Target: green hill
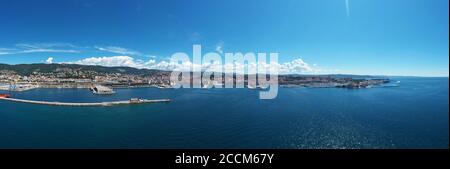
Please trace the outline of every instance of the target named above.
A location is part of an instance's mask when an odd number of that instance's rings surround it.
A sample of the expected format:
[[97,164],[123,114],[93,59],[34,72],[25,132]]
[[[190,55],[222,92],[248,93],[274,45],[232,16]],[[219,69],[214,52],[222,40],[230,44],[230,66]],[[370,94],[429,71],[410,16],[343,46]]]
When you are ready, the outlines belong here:
[[165,72],[165,71],[149,69],[140,69],[129,67],[110,67],[90,65],[65,64],[46,64],[41,63],[37,64],[18,64],[16,65],[0,64],[0,70],[6,70],[13,71],[20,75],[27,76],[35,72],[47,73],[56,72],[63,70],[68,70],[68,71],[72,70],[83,71],[92,71],[100,73],[116,73],[136,75],[150,75],[156,73]]

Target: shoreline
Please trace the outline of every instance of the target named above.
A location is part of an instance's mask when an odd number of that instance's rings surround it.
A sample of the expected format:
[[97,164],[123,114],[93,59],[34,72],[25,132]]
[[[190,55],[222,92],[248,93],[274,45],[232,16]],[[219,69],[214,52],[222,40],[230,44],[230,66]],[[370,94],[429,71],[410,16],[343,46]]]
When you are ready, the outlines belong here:
[[[330,84],[280,84],[279,87],[282,88],[332,88],[351,89],[366,89],[374,87],[399,87],[398,82],[395,86],[393,85],[385,85],[390,83],[385,83],[383,84],[379,84],[364,86],[349,87],[340,85]],[[35,87],[18,90],[12,90],[5,88],[0,88],[0,91],[21,92],[36,89],[90,89],[90,87],[86,86],[37,86],[39,87]],[[124,89],[143,88],[147,88],[166,89],[174,89],[170,87],[162,87],[146,85],[144,86],[107,86],[113,89]],[[256,88],[252,88],[245,87],[243,88],[254,90],[256,89],[263,90],[265,89]],[[214,89],[212,88],[207,88],[210,89]],[[198,88],[201,89],[203,88]]]

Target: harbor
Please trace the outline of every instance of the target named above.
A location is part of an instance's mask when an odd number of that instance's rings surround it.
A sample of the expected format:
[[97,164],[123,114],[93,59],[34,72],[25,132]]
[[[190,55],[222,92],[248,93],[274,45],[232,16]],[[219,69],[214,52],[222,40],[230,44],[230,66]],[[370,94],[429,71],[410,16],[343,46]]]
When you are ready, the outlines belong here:
[[[128,100],[113,101],[97,102],[87,102],[83,103],[67,102],[56,102],[48,101],[28,100],[24,99],[12,98],[10,94],[0,94],[0,100],[10,101],[17,102],[35,104],[47,105],[56,106],[107,106],[122,105],[137,104],[154,103],[169,102],[172,100],[168,99],[149,99],[135,98],[131,98]],[[114,94],[115,92],[112,88],[101,85],[93,85],[89,88],[93,94],[100,95],[107,95]],[[15,90],[12,90],[11,85],[4,85],[0,90],[19,91],[26,91],[24,90],[17,90],[19,88],[14,88]]]
[[14,98],[10,98],[10,96],[5,94],[1,94],[0,96],[0,100],[4,100],[9,101],[26,103],[37,104],[47,105],[56,106],[106,106],[123,105],[134,104],[155,103],[169,102],[172,100],[168,99],[146,99],[132,98],[128,100],[120,101],[101,102],[83,103],[60,102],[39,101],[33,100],[18,99]]

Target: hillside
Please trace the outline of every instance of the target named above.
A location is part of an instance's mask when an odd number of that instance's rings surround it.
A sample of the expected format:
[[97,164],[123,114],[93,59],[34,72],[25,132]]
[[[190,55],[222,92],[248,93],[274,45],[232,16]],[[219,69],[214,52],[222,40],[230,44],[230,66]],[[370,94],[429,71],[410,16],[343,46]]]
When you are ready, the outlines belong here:
[[66,70],[68,71],[72,70],[83,71],[93,71],[99,73],[117,73],[135,75],[149,75],[160,72],[165,72],[160,70],[140,69],[129,67],[110,67],[90,65],[65,64],[46,64],[41,63],[37,64],[18,64],[16,65],[0,64],[0,70],[6,70],[13,71],[22,76],[27,76],[35,72],[45,73],[58,72]]

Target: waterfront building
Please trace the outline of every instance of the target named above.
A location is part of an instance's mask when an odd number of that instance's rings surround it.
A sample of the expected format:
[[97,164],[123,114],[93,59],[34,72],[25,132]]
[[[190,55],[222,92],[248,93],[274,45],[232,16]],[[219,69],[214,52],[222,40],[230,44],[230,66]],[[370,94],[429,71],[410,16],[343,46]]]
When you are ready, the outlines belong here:
[[91,86],[91,91],[95,94],[111,94],[115,93],[112,88],[111,88],[104,86],[100,85],[96,85],[92,87]]

